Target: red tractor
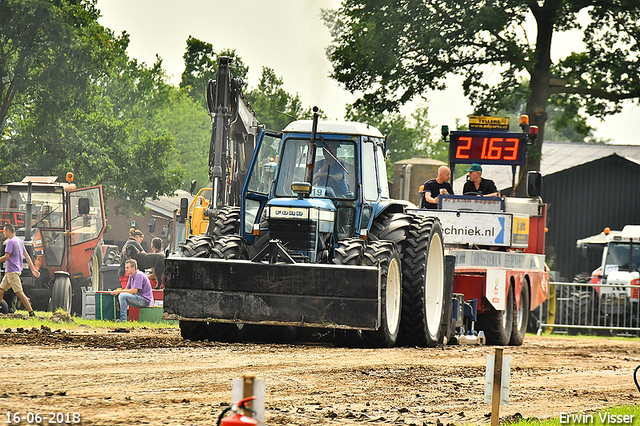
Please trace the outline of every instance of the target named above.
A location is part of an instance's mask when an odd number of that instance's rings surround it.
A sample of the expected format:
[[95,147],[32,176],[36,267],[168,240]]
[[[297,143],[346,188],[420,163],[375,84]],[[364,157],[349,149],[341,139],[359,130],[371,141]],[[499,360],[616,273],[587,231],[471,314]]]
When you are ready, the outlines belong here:
[[[107,259],[107,263],[116,263],[119,252],[116,246],[103,246],[102,236],[106,229],[105,211],[101,185],[78,189],[73,182],[73,173],[67,173],[67,183],[56,182],[57,177],[28,176],[20,182],[0,184],[0,226],[9,222],[16,227],[16,236],[24,240],[25,246],[41,275],[36,279],[26,265],[21,276],[23,288],[35,310],[56,310],[60,308],[71,313],[80,313],[82,308],[82,287],[90,287],[97,291],[105,288],[105,270],[114,268],[103,268],[103,259]],[[4,309],[10,309],[13,295],[10,291],[4,299],[10,301]]]

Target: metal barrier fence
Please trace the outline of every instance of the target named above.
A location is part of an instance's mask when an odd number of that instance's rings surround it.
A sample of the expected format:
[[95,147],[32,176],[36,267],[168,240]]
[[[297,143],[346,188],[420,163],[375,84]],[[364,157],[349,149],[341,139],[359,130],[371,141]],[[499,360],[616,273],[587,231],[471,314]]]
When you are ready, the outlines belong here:
[[544,331],[561,334],[577,334],[640,335],[640,305],[639,301],[640,287],[628,285],[596,285],[588,283],[579,283],[551,282],[550,287],[550,297],[544,304],[531,312],[530,321],[530,331],[535,331],[539,334]]

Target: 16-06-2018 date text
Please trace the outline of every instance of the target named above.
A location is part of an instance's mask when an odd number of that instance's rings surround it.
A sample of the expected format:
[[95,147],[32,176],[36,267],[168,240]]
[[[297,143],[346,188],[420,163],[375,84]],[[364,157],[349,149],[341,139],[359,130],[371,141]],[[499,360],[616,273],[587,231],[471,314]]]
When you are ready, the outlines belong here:
[[24,421],[28,424],[77,424],[81,423],[81,417],[80,413],[47,412],[43,413],[39,412],[6,412],[6,424],[19,424]]

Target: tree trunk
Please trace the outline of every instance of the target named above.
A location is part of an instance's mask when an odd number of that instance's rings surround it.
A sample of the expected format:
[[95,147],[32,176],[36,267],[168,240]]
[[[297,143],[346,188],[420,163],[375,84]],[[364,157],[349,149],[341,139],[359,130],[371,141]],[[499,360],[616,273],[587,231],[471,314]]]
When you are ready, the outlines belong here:
[[528,146],[526,165],[520,169],[519,180],[516,189],[516,196],[526,197],[526,176],[529,171],[540,171],[541,151],[544,138],[545,125],[548,117],[546,109],[551,90],[549,84],[551,75],[550,68],[551,64],[550,51],[557,6],[551,7],[546,3],[542,8],[535,6],[532,11],[536,19],[538,31],[534,61],[530,70],[530,97],[525,111],[529,115],[530,125],[538,125],[538,136],[535,142]]

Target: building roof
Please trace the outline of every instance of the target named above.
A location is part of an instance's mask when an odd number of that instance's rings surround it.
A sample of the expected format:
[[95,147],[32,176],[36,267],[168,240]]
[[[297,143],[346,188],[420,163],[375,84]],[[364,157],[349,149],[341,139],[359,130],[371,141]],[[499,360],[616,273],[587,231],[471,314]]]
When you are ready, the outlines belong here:
[[[629,145],[595,144],[576,142],[544,142],[542,146],[541,175],[546,176],[614,154],[640,164],[640,145]],[[512,168],[507,166],[483,165],[483,177],[494,181],[498,189],[508,188],[512,186]],[[466,175],[455,180],[453,185],[455,194],[462,193],[462,188],[466,180]],[[458,168],[467,166],[460,164]],[[518,166],[516,172],[520,171]]]
[[156,212],[156,213],[164,215],[170,218],[173,217],[173,211],[180,208],[180,199],[186,197],[189,201],[190,204],[194,198],[194,196],[183,190],[176,190],[174,196],[161,196],[156,200],[147,197],[146,203],[146,207]]

